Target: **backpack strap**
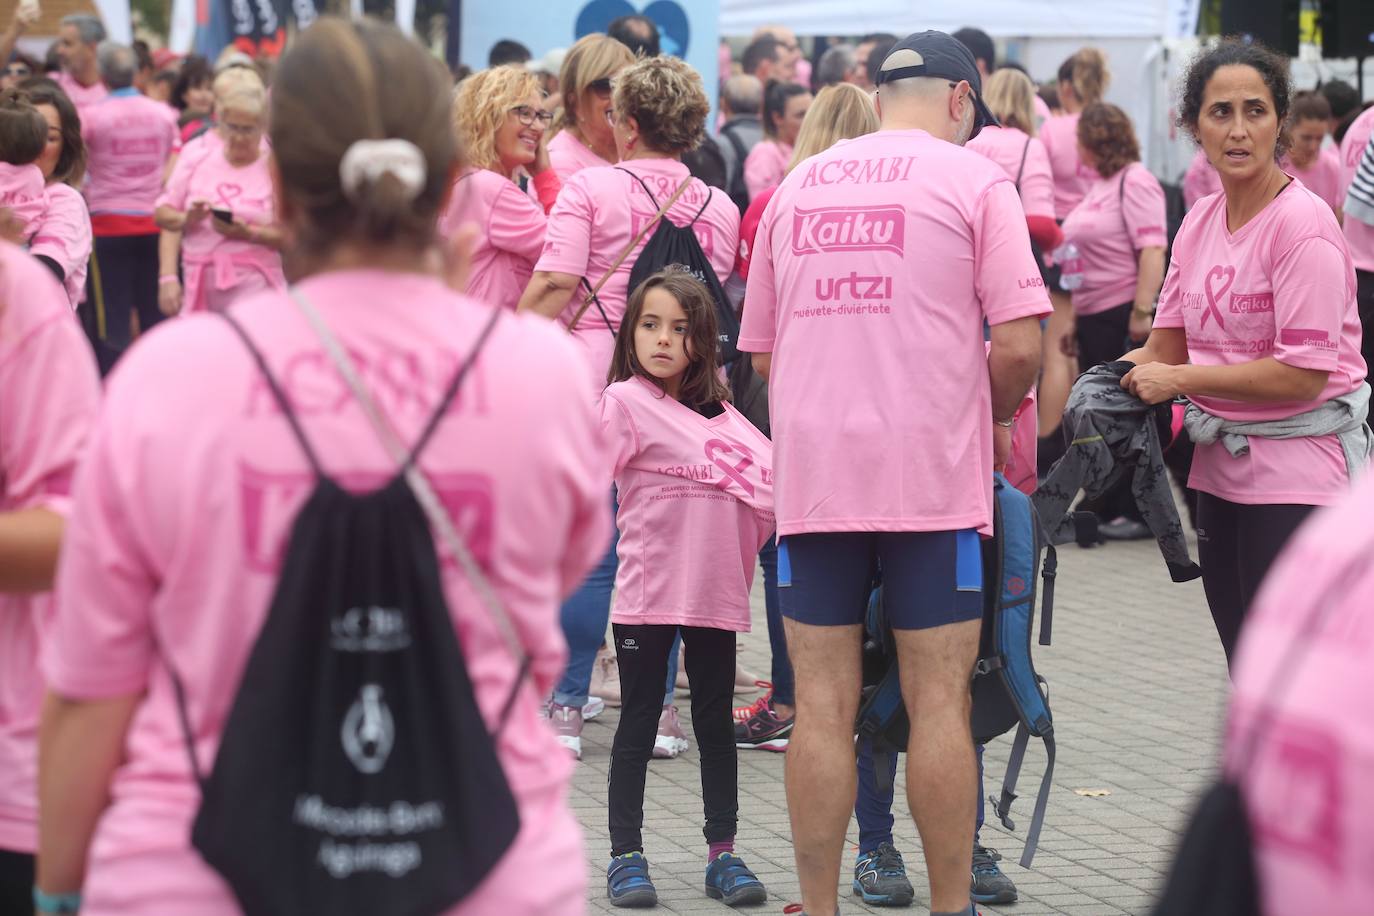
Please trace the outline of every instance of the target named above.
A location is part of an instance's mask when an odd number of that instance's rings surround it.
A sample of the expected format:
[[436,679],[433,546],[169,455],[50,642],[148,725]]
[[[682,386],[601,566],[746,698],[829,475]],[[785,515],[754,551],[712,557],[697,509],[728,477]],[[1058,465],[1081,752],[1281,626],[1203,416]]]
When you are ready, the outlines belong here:
[[272,395],[303,451],[317,479],[327,479],[316,452],[305,434],[297,416],[293,411],[287,396],[270,370],[264,357],[241,324],[228,310],[217,313],[232,328],[253,358]]
[[[587,297],[568,324],[568,332],[574,331],[580,319],[594,301],[610,328],[610,323],[597,297],[600,290],[657,223],[682,195],[693,180],[690,174],[667,202],[662,205],[652,219],[645,224],[594,287],[590,288]],[[587,286],[587,280],[583,278],[583,284]]]
[[1043,589],[1041,603],[1041,622],[1039,638],[1039,645],[1046,646],[1051,644],[1051,624],[1053,610],[1055,582],[1057,575],[1057,552],[1053,544],[1047,544],[1042,570]]
[[1020,162],[1014,184],[1018,192],[1020,191],[1020,185],[1024,170],[1024,167],[1027,159],[1028,151],[1032,138],[1028,135],[1024,146]]
[[409,471],[417,462],[422,451],[427,445],[446,415],[452,402],[457,395],[469,371],[494,330],[501,314],[501,309],[493,308],[491,316],[483,328],[464,361],[454,375],[435,410],[411,450],[403,466],[403,471]]
[[[988,800],[994,807],[995,812],[1005,828],[1014,832],[1015,826],[1009,815],[1011,804],[1017,798],[1015,791],[1030,736],[1029,730],[1023,722],[1018,728],[1009,758],[1001,796],[989,796]],[[1056,752],[1053,732],[1043,735],[1047,756],[1046,767],[1028,831],[1026,842],[1020,862],[1022,867],[1029,868],[1037,849],[1049,796],[1055,766]]]
[[[725,137],[732,147],[735,154],[735,160],[731,175],[727,177],[728,192],[733,196],[736,191],[746,191],[743,187],[743,175],[744,165],[748,152],[743,143],[736,135],[732,125],[726,125],[720,132],[720,136]],[[737,180],[741,187],[736,187]]]
[[[407,451],[394,427],[363,384],[350,357],[318,312],[298,288],[292,288],[291,297],[310,325],[366,415],[378,437],[393,459],[401,463],[401,472],[432,524],[441,534],[479,598],[486,606],[518,666],[517,674],[502,708],[498,726],[492,738],[498,738],[509,720],[509,714],[519,690],[530,673],[530,659],[515,627],[494,588],[470,552],[428,479],[415,462],[419,449]],[[491,316],[450,386],[449,397],[455,394],[464,376],[501,316],[501,309],[493,309]],[[424,437],[431,435],[438,420],[432,419]],[[439,417],[446,413],[447,400],[435,415]]]
[[[617,169],[631,175],[636,179],[649,197],[652,202],[657,203],[657,200],[650,189],[640,176],[626,169],[616,166]],[[708,187],[708,192],[702,205],[697,212],[684,228],[689,228],[695,224],[709,205],[711,198]],[[666,214],[666,207],[660,214],[660,216]],[[690,182],[692,176],[689,175],[688,182]],[[676,200],[676,194],[673,199]]]

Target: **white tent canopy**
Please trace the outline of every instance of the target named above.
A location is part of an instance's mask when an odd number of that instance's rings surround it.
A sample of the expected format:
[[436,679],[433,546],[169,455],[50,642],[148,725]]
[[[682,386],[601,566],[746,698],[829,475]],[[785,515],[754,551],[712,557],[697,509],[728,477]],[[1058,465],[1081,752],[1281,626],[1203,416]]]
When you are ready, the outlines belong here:
[[877,31],[904,34],[929,28],[952,32],[963,26],[977,26],[995,37],[1085,36],[1162,38],[1192,34],[1197,22],[1198,0],[967,0],[961,4],[928,0],[870,0],[857,6],[828,0],[721,0],[721,35],[748,35],[761,26],[783,22],[800,35],[854,35]]

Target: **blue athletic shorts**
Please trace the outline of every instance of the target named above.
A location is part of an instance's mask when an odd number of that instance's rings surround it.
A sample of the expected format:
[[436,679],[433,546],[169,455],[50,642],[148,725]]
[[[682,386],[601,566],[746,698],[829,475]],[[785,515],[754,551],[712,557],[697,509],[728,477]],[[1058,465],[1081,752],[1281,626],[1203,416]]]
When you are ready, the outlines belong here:
[[871,582],[881,563],[885,610],[893,629],[924,629],[981,618],[982,612],[982,560],[979,534],[971,529],[956,531],[922,532],[851,532],[792,535],[780,540],[778,581],[781,614],[800,623],[821,626],[863,624]]

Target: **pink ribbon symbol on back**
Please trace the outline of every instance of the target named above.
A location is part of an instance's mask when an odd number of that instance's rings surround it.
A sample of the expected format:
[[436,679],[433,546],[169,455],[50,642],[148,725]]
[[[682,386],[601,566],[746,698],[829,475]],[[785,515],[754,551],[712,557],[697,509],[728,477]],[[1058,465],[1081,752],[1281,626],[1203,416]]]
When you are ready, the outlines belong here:
[[[1214,317],[1219,327],[1224,331],[1225,327],[1223,316],[1218,304],[1222,298],[1229,290],[1234,282],[1236,270],[1233,266],[1222,267],[1218,265],[1212,268],[1208,273],[1204,287],[1208,305],[1202,316],[1200,329],[1205,329],[1206,323],[1209,316]],[[1219,290],[1214,293],[1212,289],[1213,280],[1225,280]]]
[[[720,439],[711,439],[705,443],[705,457],[711,461],[728,477],[738,484],[745,493],[752,497],[755,492],[755,487],[742,473],[754,463],[750,451],[743,446],[730,443]],[[738,453],[743,456],[738,463],[732,466],[719,457],[721,453]],[[723,480],[717,485],[725,485]]]

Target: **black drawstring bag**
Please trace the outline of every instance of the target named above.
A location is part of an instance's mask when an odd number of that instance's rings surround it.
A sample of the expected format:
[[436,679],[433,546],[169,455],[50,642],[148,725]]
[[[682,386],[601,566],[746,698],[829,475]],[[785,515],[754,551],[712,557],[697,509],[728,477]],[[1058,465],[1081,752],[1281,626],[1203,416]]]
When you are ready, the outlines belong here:
[[[1255,844],[1240,778],[1223,775],[1201,799],[1190,822],[1152,916],[1261,916],[1261,894],[1255,858]],[[1248,728],[1241,751],[1236,757],[1243,767],[1254,767],[1264,734],[1270,729],[1279,697],[1297,680],[1297,675],[1331,607],[1338,603],[1332,599],[1348,580],[1343,570],[1314,605],[1316,609],[1290,644],[1261,696],[1265,700]]]
[[[179,679],[175,683],[182,724],[202,799],[192,830],[191,843],[227,882],[248,916],[299,914],[424,916],[441,912],[466,897],[506,853],[520,828],[517,807],[478,706],[445,598],[430,523],[450,535],[452,526],[433,518],[429,488],[415,465],[500,315],[495,311],[397,475],[383,489],[363,494],[349,494],[328,477],[260,352],[228,312],[224,316],[251,352],[314,471],[317,484],[295,520],[271,607],[247,663],[209,776],[203,776],[194,750],[194,717]],[[500,718],[503,724],[529,665],[519,649],[520,666]],[[343,352],[320,321],[317,327],[333,357]],[[299,302],[308,319],[319,320],[307,303]],[[339,367],[354,385],[351,365]],[[452,549],[471,562],[459,541]]]

